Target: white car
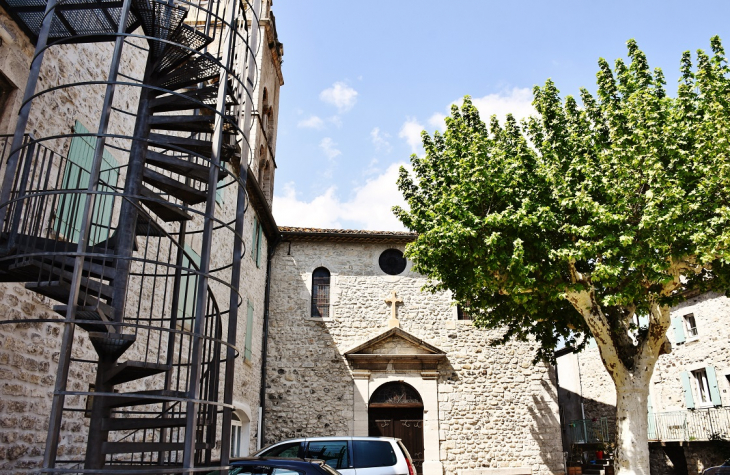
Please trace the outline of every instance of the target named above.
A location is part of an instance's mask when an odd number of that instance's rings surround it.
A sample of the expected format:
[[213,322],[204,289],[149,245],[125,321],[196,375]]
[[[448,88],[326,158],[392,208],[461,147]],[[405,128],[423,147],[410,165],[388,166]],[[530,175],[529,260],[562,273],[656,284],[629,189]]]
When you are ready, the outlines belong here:
[[286,440],[270,446],[259,451],[255,456],[268,457],[291,457],[323,460],[330,466],[338,471],[343,475],[417,475],[413,462],[406,448],[400,439],[385,437],[313,437]]

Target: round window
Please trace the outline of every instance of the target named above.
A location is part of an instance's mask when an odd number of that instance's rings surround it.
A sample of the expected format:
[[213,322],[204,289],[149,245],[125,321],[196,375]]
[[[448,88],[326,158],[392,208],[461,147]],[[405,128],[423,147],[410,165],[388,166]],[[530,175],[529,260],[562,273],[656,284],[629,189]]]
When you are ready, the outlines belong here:
[[379,256],[379,265],[382,271],[390,275],[397,275],[401,273],[405,270],[407,262],[402,252],[396,249],[387,249]]

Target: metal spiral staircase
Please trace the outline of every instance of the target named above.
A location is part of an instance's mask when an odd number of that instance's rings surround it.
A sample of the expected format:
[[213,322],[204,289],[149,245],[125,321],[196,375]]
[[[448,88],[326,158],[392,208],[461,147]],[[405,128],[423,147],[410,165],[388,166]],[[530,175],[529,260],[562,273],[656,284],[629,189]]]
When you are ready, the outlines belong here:
[[[152,0],[50,0],[46,3],[23,0],[0,0],[3,6],[37,46],[14,138],[6,141],[2,156],[5,174],[0,199],[0,282],[24,282],[25,288],[51,299],[56,316],[16,316],[0,324],[61,324],[58,365],[44,463],[44,473],[190,473],[227,465],[238,308],[243,303],[239,290],[247,163],[251,155],[249,143],[260,0],[250,4],[239,1],[168,2]],[[25,133],[33,105],[72,87],[105,87],[96,134],[77,128],[74,134],[52,134],[39,138]],[[114,42],[107,80],[57,85],[36,92],[44,54],[49,48],[67,48],[69,43]],[[136,110],[124,110],[114,96],[121,89],[137,91]],[[236,205],[219,210],[221,186]],[[147,61],[140,77],[134,77],[136,57]],[[84,146],[90,159],[81,164],[73,155]],[[84,448],[71,441],[79,434],[87,438]],[[109,164],[106,156],[122,157],[122,165]],[[133,133],[125,133],[124,125],[133,121]]]

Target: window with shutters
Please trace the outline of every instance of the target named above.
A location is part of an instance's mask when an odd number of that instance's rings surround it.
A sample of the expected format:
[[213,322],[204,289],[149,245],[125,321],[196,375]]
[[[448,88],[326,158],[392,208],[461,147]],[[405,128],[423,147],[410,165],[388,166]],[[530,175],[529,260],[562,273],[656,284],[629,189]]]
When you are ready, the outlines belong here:
[[330,272],[324,267],[319,268],[315,269],[312,275],[312,289],[311,316],[314,318],[329,318],[330,296]]
[[460,305],[457,305],[457,320],[470,321],[472,320],[472,317],[470,313],[465,311],[464,310]]
[[698,334],[696,322],[694,315],[691,313],[683,316],[686,333],[689,338],[696,337]]

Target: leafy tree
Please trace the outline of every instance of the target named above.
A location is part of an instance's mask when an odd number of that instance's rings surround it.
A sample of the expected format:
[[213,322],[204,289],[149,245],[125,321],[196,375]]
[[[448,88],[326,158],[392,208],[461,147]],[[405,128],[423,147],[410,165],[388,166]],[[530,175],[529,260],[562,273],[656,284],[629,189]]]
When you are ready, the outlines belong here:
[[[581,349],[587,335],[594,336],[603,362],[615,384],[617,395],[617,437],[616,466],[620,474],[650,474],[647,438],[647,398],[650,379],[659,355],[672,351],[666,335],[670,322],[670,308],[692,291],[727,290],[730,274],[730,145],[730,72],[719,37],[711,39],[712,57],[698,50],[696,67],[692,66],[690,52],[683,53],[677,97],[667,96],[662,70],[650,70],[645,56],[633,40],[628,42],[629,65],[618,59],[613,70],[600,58],[596,96],[581,88],[581,106],[571,95],[562,100],[552,80],[534,90],[534,106],[538,114],[519,124],[509,115],[503,126],[493,116],[487,128],[467,95],[461,108],[453,106],[443,134],[422,134],[425,157],[411,156],[415,178],[401,168],[398,184],[410,208],[393,210],[405,226],[419,234],[406,250],[418,271],[428,276],[430,290],[452,290],[455,300],[474,316],[474,324],[486,328],[506,328],[502,341],[533,338],[541,344],[535,359],[551,360],[559,337]],[[638,327],[638,316],[648,316],[648,326]]]

